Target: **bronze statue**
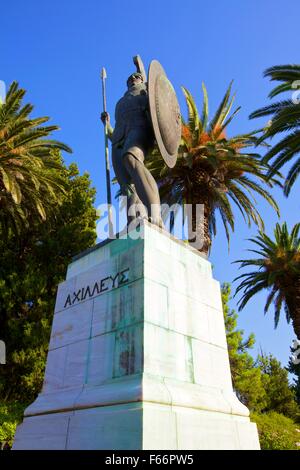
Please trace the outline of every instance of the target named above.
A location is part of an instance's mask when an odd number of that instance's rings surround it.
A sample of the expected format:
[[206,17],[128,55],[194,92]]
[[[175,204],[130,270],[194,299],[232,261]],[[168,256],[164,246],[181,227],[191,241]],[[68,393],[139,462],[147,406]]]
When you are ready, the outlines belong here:
[[[107,125],[108,135],[112,143],[112,161],[115,174],[121,189],[122,194],[128,196],[128,224],[137,217],[131,207],[138,207],[139,216],[147,219],[158,226],[162,226],[159,191],[154,178],[144,164],[147,154],[153,150],[156,140],[161,150],[161,138],[160,131],[167,127],[168,138],[170,142],[170,123],[175,123],[175,147],[171,136],[171,147],[175,149],[174,155],[169,155],[169,150],[161,153],[169,166],[174,166],[176,159],[180,136],[180,120],[179,105],[176,109],[177,100],[175,93],[175,109],[173,100],[168,100],[167,105],[175,117],[175,121],[167,117],[162,125],[157,118],[157,112],[154,108],[159,101],[164,102],[166,96],[161,96],[161,91],[165,86],[165,80],[162,85],[156,80],[162,78],[156,72],[164,69],[157,67],[158,61],[153,61],[150,67],[149,76],[153,77],[151,83],[152,94],[155,95],[155,84],[159,84],[157,96],[151,97],[150,104],[155,103],[150,110],[149,99],[149,90],[144,71],[140,58],[138,56],[133,59],[137,67],[137,72],[130,75],[127,81],[127,91],[117,104],[115,110],[115,129],[111,128],[109,115],[106,111],[101,114],[101,121]],[[166,116],[166,111],[161,114]]]

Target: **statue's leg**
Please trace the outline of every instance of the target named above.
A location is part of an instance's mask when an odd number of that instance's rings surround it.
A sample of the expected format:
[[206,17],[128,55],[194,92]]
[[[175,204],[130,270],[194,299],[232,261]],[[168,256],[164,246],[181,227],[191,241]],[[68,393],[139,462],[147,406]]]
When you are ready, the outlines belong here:
[[127,197],[127,221],[128,225],[137,218],[137,213],[140,218],[148,218],[147,210],[138,195],[135,187],[133,183],[130,175],[127,171],[122,158],[122,149],[117,147],[113,146],[112,157],[112,161],[115,174],[117,179],[120,186],[121,192],[123,196]]
[[146,207],[144,205],[140,199],[133,184],[131,184],[130,187],[130,193],[127,200],[127,217],[128,225],[137,218],[142,219],[148,219],[148,215]]
[[154,178],[142,162],[129,153],[126,153],[123,157],[123,162],[127,172],[128,172],[134,185],[138,196],[148,211],[148,215],[153,223],[162,226],[160,207],[160,200],[158,188]]

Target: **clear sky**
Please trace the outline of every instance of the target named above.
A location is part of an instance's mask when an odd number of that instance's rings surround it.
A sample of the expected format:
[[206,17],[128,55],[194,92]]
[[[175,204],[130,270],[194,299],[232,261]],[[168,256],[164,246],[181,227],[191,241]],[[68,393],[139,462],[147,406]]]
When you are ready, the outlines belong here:
[[[50,115],[53,123],[60,125],[61,131],[55,136],[73,148],[73,155],[66,155],[66,162],[76,161],[81,172],[88,171],[97,190],[97,205],[105,200],[104,148],[103,129],[98,117],[102,109],[100,71],[103,65],[107,71],[108,109],[113,113],[115,103],[124,92],[127,77],[133,71],[132,56],[140,54],[146,67],[154,57],[162,63],[177,92],[183,113],[186,113],[180,85],[184,85],[191,91],[200,107],[202,102],[201,81],[205,82],[208,90],[211,114],[215,111],[230,80],[234,78],[234,89],[237,93],[236,102],[242,109],[229,128],[229,135],[247,132],[259,127],[263,122],[247,120],[253,110],[268,103],[267,96],[272,87],[269,81],[262,76],[264,69],[270,66],[287,63],[299,63],[299,0],[216,0],[212,2],[200,0],[157,0],[134,2],[119,0],[54,0],[47,2],[36,0],[16,0],[1,3],[0,56],[0,79],[8,84],[13,80],[19,81],[20,85],[28,90],[27,99],[35,105],[34,115]],[[266,296],[262,294],[254,298],[239,316],[239,327],[256,335],[257,347],[253,354],[261,347],[266,353],[271,352],[285,365],[288,361],[289,347],[294,336],[291,325],[287,325],[283,314],[277,331],[273,329],[273,308],[264,318],[263,307]],[[231,282],[237,274],[237,267],[231,262],[246,256],[247,238],[257,233],[255,228],[249,230],[237,212],[236,230],[232,237],[229,253],[221,224],[214,243],[211,256],[216,280]],[[281,207],[282,220],[286,220],[290,227],[299,221],[299,180],[288,200],[277,189],[274,193]],[[258,200],[258,204],[266,224],[266,230],[270,235],[276,222],[276,215],[263,201]],[[233,309],[237,303],[231,302]]]

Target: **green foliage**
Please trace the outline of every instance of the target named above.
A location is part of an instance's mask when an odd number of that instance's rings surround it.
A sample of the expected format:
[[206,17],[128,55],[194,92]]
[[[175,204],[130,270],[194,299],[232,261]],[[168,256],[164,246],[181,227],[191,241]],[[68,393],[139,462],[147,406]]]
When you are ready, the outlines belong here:
[[266,404],[263,411],[267,412],[272,411],[282,414],[294,420],[297,420],[299,416],[299,408],[296,402],[293,388],[290,386],[288,378],[288,371],[284,368],[283,368],[278,360],[270,354],[269,356],[263,355],[259,356],[258,360],[258,364],[262,372],[263,385],[266,392]]
[[43,126],[50,118],[44,117],[32,119],[30,115],[33,109],[32,105],[22,103],[25,93],[25,89],[18,89],[18,82],[13,82],[9,88],[5,102],[0,104],[0,225],[2,237],[9,235],[10,229],[15,233],[19,233],[25,224],[28,228],[34,219],[45,220],[52,208],[50,203],[55,200],[56,204],[60,204],[65,187],[58,171],[51,171],[56,168],[60,169],[52,155],[53,151],[60,150],[71,152],[70,148],[62,143],[48,138],[51,133],[59,129],[56,125]]
[[95,190],[91,188],[88,173],[80,176],[76,164],[71,164],[68,168],[64,164],[59,151],[71,151],[67,146],[57,141],[47,138],[53,131],[58,130],[58,126],[43,126],[50,119],[46,117],[33,119],[29,117],[33,107],[22,103],[25,92],[14,82],[11,86],[6,97],[6,102],[0,104],[0,304],[0,325],[1,339],[6,342],[7,363],[0,368],[0,441],[11,444],[16,425],[22,418],[24,407],[35,399],[41,389],[52,321],[56,293],[59,282],[64,280],[66,269],[73,256],[94,244],[96,237],[95,227],[96,213],[94,208]]
[[267,288],[269,292],[266,302],[264,312],[266,313],[273,302],[275,309],[275,328],[277,327],[282,307],[284,307],[286,315],[287,322],[293,321],[293,325],[296,336],[300,339],[300,239],[299,235],[300,223],[296,224],[290,234],[285,222],[281,225],[277,223],[274,232],[274,240],[270,239],[265,233],[261,232],[255,237],[249,240],[256,245],[254,249],[248,250],[254,253],[260,255],[260,258],[241,260],[237,260],[236,263],[240,263],[240,267],[255,266],[255,271],[245,273],[237,277],[235,280],[243,279],[236,290],[236,294],[243,290],[243,294],[239,302],[239,309],[240,311],[256,293]]
[[245,340],[243,330],[237,329],[237,313],[229,307],[231,289],[229,284],[222,284],[222,299],[230,364],[233,384],[236,393],[238,397],[251,411],[260,412],[267,412],[274,411],[282,414],[298,422],[300,415],[300,410],[296,400],[294,387],[289,384],[287,368],[283,368],[278,360],[271,355],[266,356],[262,354],[254,361],[248,350],[253,347],[255,340],[253,333]]
[[[239,210],[248,226],[253,222],[261,228],[265,225],[257,209],[257,203],[254,196],[258,195],[263,198],[279,213],[278,205],[266,188],[278,182],[274,179],[268,179],[265,174],[269,167],[262,162],[259,154],[247,151],[251,147],[256,146],[257,142],[256,132],[229,137],[226,134],[228,126],[240,108],[231,113],[234,98],[231,94],[231,83],[215,114],[209,124],[208,117],[208,100],[206,88],[203,84],[203,109],[200,116],[193,97],[187,89],[183,88],[188,110],[188,121],[182,120],[182,138],[177,162],[174,168],[167,168],[158,152],[154,151],[145,162],[158,184],[162,202],[170,205],[175,204],[204,204],[204,243],[201,251],[207,253],[211,245],[212,237],[216,235],[216,213],[220,214],[229,242],[230,230],[234,230],[235,217],[232,208],[232,202]],[[189,233],[198,231],[194,218],[189,229]]]
[[259,435],[260,444],[262,450],[300,450],[300,431],[298,426],[291,419],[286,417],[281,414],[275,412],[263,413],[265,414],[253,413],[251,415],[251,420],[257,424]]
[[[259,109],[251,114],[249,118],[272,116],[271,120],[266,127],[260,141],[264,141],[268,139],[283,133],[288,133],[282,139],[269,150],[265,156],[265,162],[269,162],[273,159],[269,172],[269,177],[271,177],[288,162],[297,157],[289,171],[284,184],[284,192],[287,197],[300,172],[300,160],[299,156],[300,150],[300,108],[299,103],[295,102],[289,98]],[[300,79],[300,65],[283,65],[271,67],[265,71],[264,75],[270,78],[272,81],[276,80],[282,83],[274,88],[269,96],[272,98],[283,92],[296,90]],[[295,81],[296,87],[293,84]]]
[[[295,393],[296,400],[300,409],[300,363],[296,364],[290,358],[289,363],[287,368],[288,372],[289,372],[295,375],[295,377],[293,380],[293,389]],[[295,347],[291,347],[291,352],[292,354],[296,352],[299,348],[300,347],[296,345]],[[299,354],[297,357],[299,358]]]
[[16,429],[17,424],[21,421],[23,416],[24,407],[25,406],[21,403],[14,402],[9,404],[0,404],[0,451],[5,445],[12,446],[14,436]]
[[230,309],[229,305],[231,291],[230,284],[226,283],[222,285],[222,299],[227,341],[232,379],[234,389],[238,397],[246,406],[252,410],[260,411],[265,408],[267,402],[267,398],[262,375],[261,369],[256,365],[254,360],[248,351],[254,346],[255,338],[251,333],[248,338],[244,339],[244,331],[237,329],[237,320],[238,316],[234,310]]
[[261,448],[265,450],[287,450],[300,449],[300,425],[295,423],[300,422],[300,410],[295,400],[295,389],[289,385],[287,370],[271,355],[267,356],[261,355],[255,362],[248,351],[256,342],[253,334],[244,340],[244,331],[237,329],[237,315],[235,311],[229,308],[229,304],[231,291],[230,284],[226,283],[222,285],[222,299],[227,341],[233,386],[238,398],[251,410],[251,420],[257,424]]
[[23,227],[21,235],[16,236],[11,233],[8,240],[3,240],[0,236],[0,324],[1,338],[6,342],[7,352],[7,364],[0,369],[0,401],[7,402],[18,400],[23,403],[31,403],[41,388],[57,289],[58,283],[64,280],[67,267],[74,255],[93,245],[96,238],[95,225],[97,212],[93,206],[95,190],[90,187],[90,180],[87,174],[80,176],[76,165],[65,166],[59,154],[53,156],[59,169],[52,169],[53,172],[59,172],[59,176],[63,181],[66,191],[60,205],[56,205],[54,201],[48,201],[53,205],[51,215],[42,223],[38,218],[28,227]]

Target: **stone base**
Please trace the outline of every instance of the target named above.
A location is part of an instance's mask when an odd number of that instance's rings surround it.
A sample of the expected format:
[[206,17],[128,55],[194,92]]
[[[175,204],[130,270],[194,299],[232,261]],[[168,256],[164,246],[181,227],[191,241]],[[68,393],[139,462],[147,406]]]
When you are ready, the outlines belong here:
[[[243,417],[238,418],[231,415],[205,411],[147,403],[130,403],[121,405],[93,408],[25,418],[24,423],[19,427],[15,442],[14,449],[49,450],[153,450],[245,450],[259,449],[256,425]],[[27,435],[21,436],[22,431]]]
[[50,342],[43,390],[34,403],[26,409],[24,422],[18,427],[13,449],[112,449],[116,450],[147,449],[260,449],[256,425],[250,422],[248,409],[238,401],[232,387],[219,284],[212,277],[210,263],[197,252],[145,223],[136,239],[116,240],[102,244],[74,261],[69,267],[66,281],[59,286]]

